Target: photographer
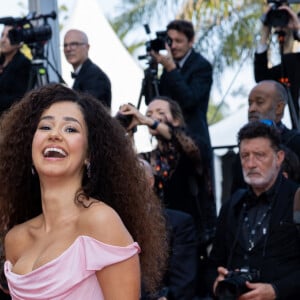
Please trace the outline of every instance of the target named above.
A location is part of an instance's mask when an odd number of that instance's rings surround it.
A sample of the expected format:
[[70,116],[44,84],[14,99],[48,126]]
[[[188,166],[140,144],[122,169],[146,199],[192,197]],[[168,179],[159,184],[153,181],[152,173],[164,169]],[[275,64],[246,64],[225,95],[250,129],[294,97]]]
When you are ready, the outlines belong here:
[[239,190],[224,204],[219,215],[216,234],[209,260],[209,285],[218,299],[254,299],[271,300],[278,299],[291,300],[300,299],[300,236],[293,218],[293,206],[299,196],[299,185],[283,176],[281,168],[284,157],[284,152],[280,147],[280,134],[275,128],[258,121],[247,123],[238,133],[239,150],[244,179],[249,188]]
[[[261,34],[254,59],[254,71],[255,81],[258,82],[268,79],[272,79],[283,83],[289,87],[293,105],[294,106],[297,118],[299,118],[299,104],[298,100],[299,96],[300,80],[300,53],[295,53],[293,48],[295,40],[300,40],[300,23],[299,18],[295,12],[287,5],[278,0],[279,4],[275,4],[267,9],[267,12],[263,15],[262,22]],[[281,49],[281,63],[270,68],[268,58],[268,51],[270,39],[270,35],[273,31],[277,34]],[[288,20],[284,21],[287,16]]]
[[206,143],[210,148],[210,142],[206,114],[207,114],[210,91],[212,83],[212,68],[210,63],[200,54],[193,49],[195,31],[191,22],[184,20],[173,20],[167,26],[167,33],[170,46],[166,42],[167,55],[151,50],[151,54],[157,63],[162,65],[164,69],[159,81],[159,94],[174,99],[181,107],[185,121],[190,132],[195,137],[199,136],[204,138]]
[[8,35],[13,26],[4,26],[1,36],[0,43],[0,101],[0,115],[12,105],[16,101],[20,100],[23,95],[28,89],[31,66],[30,60],[23,55],[20,51],[21,45],[20,43],[16,44],[12,44],[10,40]]
[[[171,209],[176,210],[190,214],[193,218],[196,225],[199,256],[201,258],[199,270],[199,276],[204,275],[205,272],[204,265],[206,261],[206,248],[211,242],[214,235],[216,216],[216,209],[213,195],[211,187],[211,175],[209,169],[208,151],[206,143],[200,138],[196,139],[192,139],[186,129],[184,120],[181,109],[177,102],[167,97],[157,96],[148,104],[146,115],[144,115],[131,105],[127,104],[121,106],[119,111],[122,115],[131,116],[131,123],[126,127],[128,133],[133,128],[137,126],[144,125],[148,126],[150,134],[157,139],[157,146],[150,152],[139,153],[140,157],[150,163],[152,167],[155,180],[154,187],[155,192],[163,202],[165,207]],[[180,267],[179,261],[173,274],[179,274],[177,278],[185,277],[180,286],[186,285],[191,279],[193,272],[193,268],[190,268],[190,273],[185,276],[183,274],[187,267]],[[205,287],[203,285],[203,280],[198,280],[199,294],[205,294]],[[195,287],[190,286],[188,290],[183,292],[186,295],[191,294]],[[194,299],[190,297],[180,298],[173,297],[169,299]]]

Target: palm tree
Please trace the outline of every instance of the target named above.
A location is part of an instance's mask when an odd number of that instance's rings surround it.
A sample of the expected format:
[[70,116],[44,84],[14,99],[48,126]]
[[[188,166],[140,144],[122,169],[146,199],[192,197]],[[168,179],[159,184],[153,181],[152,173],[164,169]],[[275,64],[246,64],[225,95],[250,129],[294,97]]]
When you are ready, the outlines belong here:
[[[249,50],[253,50],[255,34],[258,30],[259,20],[262,10],[263,4],[261,0],[179,0],[147,0],[142,1],[124,0],[123,3],[124,10],[112,23],[114,28],[122,40],[131,33],[130,32],[143,24],[147,23],[151,24],[157,20],[165,19],[184,18],[192,21],[195,27],[197,33],[195,46],[200,51],[207,54],[218,72],[222,72],[223,68],[229,65],[233,65],[241,59],[245,55],[250,56]],[[139,47],[144,41],[142,40],[134,46]],[[133,44],[129,48],[134,49]]]

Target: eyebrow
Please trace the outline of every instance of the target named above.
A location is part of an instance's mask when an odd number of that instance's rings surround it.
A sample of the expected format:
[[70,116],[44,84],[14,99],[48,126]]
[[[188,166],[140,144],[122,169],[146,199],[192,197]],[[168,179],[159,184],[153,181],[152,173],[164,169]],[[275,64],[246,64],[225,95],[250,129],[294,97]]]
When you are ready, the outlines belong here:
[[[81,127],[82,127],[81,123],[75,118],[67,116],[63,117],[63,120],[68,121],[75,122],[79,124],[80,126]],[[41,116],[40,121],[45,120],[52,120],[56,119],[54,117],[50,115],[47,115],[42,117]]]

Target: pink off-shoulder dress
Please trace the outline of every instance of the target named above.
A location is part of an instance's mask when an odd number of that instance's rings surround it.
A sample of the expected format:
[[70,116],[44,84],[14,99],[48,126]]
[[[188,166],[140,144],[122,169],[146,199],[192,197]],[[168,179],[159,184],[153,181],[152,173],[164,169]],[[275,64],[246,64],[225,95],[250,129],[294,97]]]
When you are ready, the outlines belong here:
[[12,272],[12,264],[8,261],[5,262],[4,269],[12,299],[17,300],[75,300],[79,299],[94,300],[103,300],[104,297],[96,277],[96,271],[100,270],[105,267],[125,260],[140,252],[140,248],[136,242],[125,247],[113,246],[101,242],[88,236],[79,236],[70,247],[66,250],[57,258],[34,270],[29,273],[23,275],[19,275]]

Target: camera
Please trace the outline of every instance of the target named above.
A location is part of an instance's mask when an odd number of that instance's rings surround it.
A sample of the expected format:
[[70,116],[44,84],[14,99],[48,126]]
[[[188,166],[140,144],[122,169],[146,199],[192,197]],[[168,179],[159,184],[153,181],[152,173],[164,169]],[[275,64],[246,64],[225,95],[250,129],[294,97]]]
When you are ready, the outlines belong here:
[[131,115],[125,115],[119,112],[118,112],[116,116],[115,115],[115,119],[117,119],[124,128],[127,129],[131,123],[133,118],[133,116]]
[[[52,13],[45,15],[38,15],[34,12],[23,18],[18,18],[8,17],[0,18],[0,24],[9,25],[14,27],[9,31],[9,37],[11,44],[18,44],[22,42],[29,44],[48,41],[52,36],[52,32],[51,28],[49,24],[47,24],[46,19],[49,18],[56,19],[56,13],[54,10]],[[40,19],[44,19],[44,24],[40,26],[33,26],[31,21]]]
[[262,17],[262,21],[264,25],[274,27],[286,27],[288,24],[290,17],[289,13],[285,10],[281,10],[278,8],[284,4],[299,3],[300,3],[300,0],[288,0],[290,1],[284,0],[268,0],[267,4],[268,3],[273,3],[273,4],[270,9],[269,12]]
[[219,282],[216,288],[216,294],[219,300],[235,300],[241,295],[249,291],[246,285],[246,281],[255,282],[259,281],[260,276],[260,272],[257,270],[250,270],[247,268],[242,268],[238,271],[231,271],[227,274],[225,279]]
[[146,42],[146,51],[149,52],[152,50],[153,50],[156,52],[158,52],[165,49],[165,45],[166,43],[170,46],[172,45],[172,41],[170,37],[167,35],[167,31],[157,31],[156,34],[156,38],[152,40]]
[[25,29],[26,28],[15,28],[10,30],[8,34],[11,44],[18,44],[22,42],[29,44],[40,42],[48,41],[52,36],[52,32],[51,27],[47,24],[42,26]]
[[[115,117],[115,119],[117,119],[124,128],[127,129],[131,123],[133,119],[133,115],[129,115],[123,114],[119,111],[119,113],[118,111]],[[130,102],[127,104],[133,107],[136,107],[131,103]]]

